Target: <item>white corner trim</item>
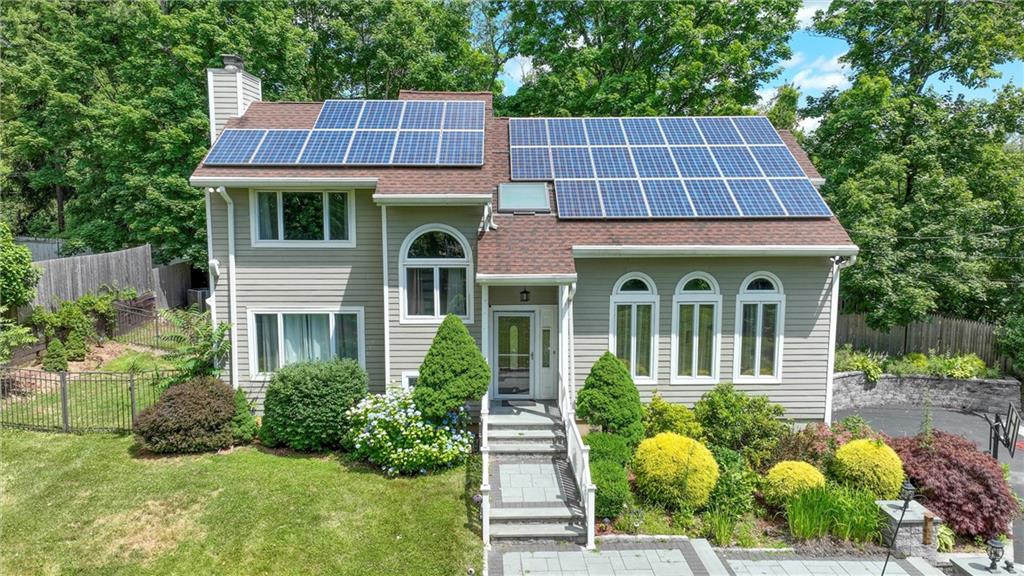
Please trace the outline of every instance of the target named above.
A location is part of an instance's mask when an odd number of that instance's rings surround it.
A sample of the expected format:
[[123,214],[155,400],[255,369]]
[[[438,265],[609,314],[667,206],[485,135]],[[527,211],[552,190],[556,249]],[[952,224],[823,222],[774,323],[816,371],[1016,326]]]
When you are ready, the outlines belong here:
[[314,188],[327,186],[364,187],[375,188],[378,180],[376,177],[361,177],[357,178],[339,177],[335,178],[329,177],[320,178],[314,177],[265,177],[243,176],[192,176],[189,181],[192,186],[202,187],[211,186],[239,187],[241,188],[270,186],[284,188]]
[[430,206],[443,205],[451,206],[466,205],[485,205],[491,202],[492,198],[491,194],[387,194],[375,193],[372,198],[374,202],[380,205],[409,206],[421,206],[426,205]]
[[577,274],[494,274],[476,273],[476,283],[483,285],[537,285],[560,284],[570,284],[577,281]]
[[215,92],[213,86],[213,80],[214,74],[212,69],[207,69],[207,78],[208,88],[207,92],[208,98],[208,111],[210,126],[210,142],[211,148],[216,139],[216,113],[215,100],[214,102]]
[[384,377],[385,386],[389,386],[391,379],[390,327],[391,319],[390,314],[389,291],[389,257],[388,248],[389,242],[388,231],[387,210],[387,206],[381,206],[382,236],[382,247],[383,307],[384,362]]
[[669,257],[674,256],[705,257],[762,256],[851,256],[858,253],[859,249],[856,245],[808,245],[804,246],[790,245],[658,245],[651,246],[637,245],[573,245],[573,257],[580,258]]
[[[231,342],[230,361],[230,374],[231,384],[234,389],[239,389],[238,376],[238,340],[237,333],[238,329],[237,314],[237,295],[235,257],[235,208],[234,203],[224,187],[220,186],[216,190],[226,203],[228,215],[228,250],[229,274],[228,278],[229,298],[230,338]],[[213,189],[207,192],[212,193]]]
[[837,339],[837,327],[839,294],[841,270],[853,264],[855,257],[842,261],[838,258],[832,258],[832,278],[828,345],[826,379],[826,393],[824,413],[824,421],[827,426],[832,424],[832,416],[834,385],[834,374],[835,350]]

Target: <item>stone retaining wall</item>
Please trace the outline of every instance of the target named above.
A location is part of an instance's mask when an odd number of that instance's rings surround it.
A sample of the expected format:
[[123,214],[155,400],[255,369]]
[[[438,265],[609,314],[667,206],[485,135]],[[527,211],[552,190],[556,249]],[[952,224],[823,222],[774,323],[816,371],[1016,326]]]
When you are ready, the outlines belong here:
[[899,376],[884,374],[875,382],[868,382],[863,372],[841,372],[834,375],[833,410],[841,410],[870,407],[902,405],[922,406],[929,399],[932,406],[960,410],[1005,414],[1009,403],[1013,403],[1019,410],[1021,405],[1020,382],[1012,378],[963,380],[959,379],[925,376]]

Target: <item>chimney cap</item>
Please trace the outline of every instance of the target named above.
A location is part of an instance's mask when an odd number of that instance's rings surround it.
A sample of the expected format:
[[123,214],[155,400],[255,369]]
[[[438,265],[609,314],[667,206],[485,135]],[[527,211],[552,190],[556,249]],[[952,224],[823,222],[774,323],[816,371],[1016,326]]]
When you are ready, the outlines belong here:
[[234,54],[221,54],[223,64],[226,69],[231,69],[244,70],[244,59],[240,55]]

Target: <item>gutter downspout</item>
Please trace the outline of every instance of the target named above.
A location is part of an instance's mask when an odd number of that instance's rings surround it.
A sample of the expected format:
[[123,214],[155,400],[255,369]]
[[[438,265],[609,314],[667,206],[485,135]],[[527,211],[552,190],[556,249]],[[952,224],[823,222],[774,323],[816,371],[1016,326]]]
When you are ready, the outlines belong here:
[[835,349],[837,337],[838,305],[840,274],[842,269],[852,265],[856,260],[856,255],[848,257],[835,256],[830,259],[832,264],[832,280],[830,310],[830,325],[828,342],[826,388],[826,397],[824,419],[825,425],[832,425],[832,408],[833,404]]
[[576,389],[574,338],[574,298],[577,287],[577,282],[570,283],[567,297],[568,319],[567,335],[568,339],[569,377],[570,403],[573,413],[573,417],[575,417]]
[[206,303],[210,310],[212,327],[216,328],[217,324],[216,301],[216,281],[219,275],[219,262],[214,258],[213,247],[212,204],[211,194],[213,189],[207,189],[207,193],[204,195],[206,215],[207,246],[208,268],[208,278],[209,294]]
[[228,278],[229,296],[229,314],[231,326],[230,335],[231,344],[230,361],[230,376],[232,388],[239,389],[238,380],[237,317],[235,251],[235,217],[233,201],[227,193],[224,186],[216,187],[216,192],[222,197],[226,204],[228,211],[228,260],[229,274]]

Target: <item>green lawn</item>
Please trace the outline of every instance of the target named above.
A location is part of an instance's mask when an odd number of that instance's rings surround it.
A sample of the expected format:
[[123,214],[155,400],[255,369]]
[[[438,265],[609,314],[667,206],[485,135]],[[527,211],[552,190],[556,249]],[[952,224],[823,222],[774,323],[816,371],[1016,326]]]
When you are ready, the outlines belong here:
[[387,479],[370,469],[334,456],[276,455],[250,446],[222,454],[160,458],[134,457],[132,438],[104,434],[70,435],[4,430],[0,432],[0,476],[4,485],[0,499],[0,574],[247,574],[458,575],[471,566],[480,571],[481,550],[477,510],[469,504],[468,495],[480,483],[464,466],[441,474],[415,478]]
[[157,355],[150,351],[128,350],[122,354],[102,364],[98,369],[99,371],[118,372],[138,372],[153,371],[158,369],[163,370],[168,370],[173,369],[174,365],[163,357]]

